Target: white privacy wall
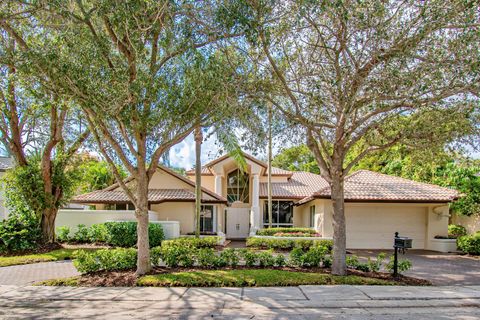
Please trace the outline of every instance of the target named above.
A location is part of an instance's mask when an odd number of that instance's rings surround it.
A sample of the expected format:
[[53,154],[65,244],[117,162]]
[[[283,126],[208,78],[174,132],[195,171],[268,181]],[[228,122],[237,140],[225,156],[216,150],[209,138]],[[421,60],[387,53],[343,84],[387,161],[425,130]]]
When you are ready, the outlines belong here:
[[[72,232],[76,232],[78,224],[83,224],[88,227],[95,224],[111,221],[136,221],[133,210],[117,210],[119,211],[111,210],[75,210],[61,209],[58,213],[55,223],[56,228],[63,226],[69,226]],[[165,239],[169,239],[178,238],[180,235],[180,225],[178,221],[158,221],[156,212],[149,212],[149,219],[151,223],[157,223],[162,225],[165,237]]]

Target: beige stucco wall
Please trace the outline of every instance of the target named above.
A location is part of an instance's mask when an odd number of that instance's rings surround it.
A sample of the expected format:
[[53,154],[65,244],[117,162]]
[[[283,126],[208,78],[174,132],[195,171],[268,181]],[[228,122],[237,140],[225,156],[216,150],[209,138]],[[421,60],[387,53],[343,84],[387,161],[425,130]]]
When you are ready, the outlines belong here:
[[451,218],[452,225],[453,224],[458,224],[463,226],[467,229],[467,233],[471,234],[475,233],[480,230],[480,215],[476,215],[468,216],[453,214]]
[[[152,215],[154,215],[158,221],[178,221],[180,224],[180,234],[186,234],[194,231],[194,202],[166,202],[168,203],[154,204],[151,207]],[[223,211],[224,205],[213,204],[217,213],[217,224],[221,227],[220,231],[223,231],[223,222],[224,216]]]
[[155,173],[152,177],[149,184],[149,188],[156,189],[154,188],[162,189],[160,188],[179,189],[183,189],[194,190],[194,187],[187,183],[174,176],[159,169]]

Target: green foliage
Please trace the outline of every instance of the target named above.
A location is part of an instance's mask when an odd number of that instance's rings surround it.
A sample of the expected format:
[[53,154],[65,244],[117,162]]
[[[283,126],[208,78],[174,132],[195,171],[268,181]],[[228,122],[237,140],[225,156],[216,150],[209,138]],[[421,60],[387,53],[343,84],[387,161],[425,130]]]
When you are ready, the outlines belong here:
[[77,230],[74,235],[73,238],[75,242],[85,243],[90,242],[90,239],[88,229],[84,224],[80,224],[77,226]]
[[108,229],[105,224],[94,224],[88,228],[88,234],[89,242],[95,243],[96,242],[102,242],[106,243],[109,242],[109,233]]
[[306,252],[301,248],[294,248],[290,253],[290,258],[289,263],[294,266],[307,267],[321,267],[319,266],[327,267],[325,262],[327,258],[327,254],[331,252],[327,246],[311,246]]
[[331,251],[333,244],[333,240],[323,239],[315,240],[293,239],[278,239],[270,238],[248,237],[246,244],[249,247],[261,248],[274,249],[278,250],[279,249],[285,250],[295,248],[297,247],[306,250],[313,246],[325,246]]
[[5,193],[5,204],[9,211],[20,214],[29,211],[34,213],[40,218],[44,210],[48,208],[59,208],[68,202],[75,192],[79,178],[79,172],[77,166],[73,165],[67,166],[68,159],[62,154],[57,154],[52,161],[52,190],[60,189],[63,196],[54,201],[52,193],[45,193],[44,188],[44,183],[40,168],[40,155],[35,155],[28,157],[28,165],[24,166],[16,166],[12,169],[7,171],[2,179],[4,184],[3,189]]
[[[97,190],[103,189],[115,183],[116,181],[111,169],[106,161],[100,161],[93,159],[89,159],[88,161],[84,161],[79,167],[79,171],[81,172],[81,176],[80,189],[82,193],[85,193]],[[117,165],[117,170],[118,170],[122,178],[126,178],[127,175],[123,168]]]
[[318,165],[312,153],[305,144],[282,149],[272,160],[272,166],[278,167],[286,170],[295,171],[303,171],[318,174],[320,173]]
[[[58,228],[57,236],[60,241],[73,241],[83,243],[93,243],[97,242],[119,247],[135,247],[137,240],[136,222],[128,222],[122,221],[120,222],[108,222],[99,224],[95,224],[90,227],[87,227],[82,224],[78,225],[78,229],[72,238],[64,240],[63,235],[60,234],[62,230],[65,231],[64,227]],[[160,224],[150,223],[149,226],[149,239],[150,247],[155,247],[160,245],[164,238],[163,228]]]
[[367,264],[369,269],[369,271],[375,272],[379,272],[384,261],[386,257],[386,254],[384,253],[380,253],[376,256],[378,257],[374,260],[369,257],[368,260]]
[[160,265],[160,261],[162,258],[162,248],[161,246],[157,246],[150,249],[150,254],[151,264],[154,266],[158,266]]
[[260,267],[273,267],[275,264],[276,260],[274,256],[273,255],[273,251],[271,250],[267,251],[264,251],[257,253],[257,257],[258,261]]
[[466,228],[460,225],[456,225],[452,224],[448,226],[448,236],[453,238],[457,238],[461,236],[463,236],[467,234],[467,232]]
[[118,248],[116,249],[103,249],[92,252],[80,250],[75,253],[74,265],[79,272],[83,274],[106,270],[107,271],[128,270],[136,267],[137,253],[136,249],[132,248]]
[[283,228],[279,227],[281,228],[266,228],[258,230],[256,234],[259,236],[273,236],[278,233],[302,233],[314,235],[317,233],[314,229],[310,228]]
[[10,213],[8,219],[0,221],[0,252],[11,252],[29,250],[36,248],[41,238],[41,233],[37,216],[31,212],[27,211],[20,213]]
[[177,266],[190,267],[194,265],[195,259],[196,250],[190,247],[177,245],[171,246],[173,245],[163,246],[162,244],[161,251],[161,257],[163,261],[167,267],[179,267]]
[[225,266],[235,267],[238,265],[239,261],[239,256],[237,250],[236,250],[232,248],[226,248],[220,252],[220,254],[219,259],[223,262],[221,263],[227,265]]
[[462,236],[457,239],[457,245],[458,247],[462,252],[474,255],[480,255],[480,231],[479,231],[474,234],[470,235],[466,235]]
[[[407,271],[412,267],[412,263],[410,260],[406,259],[399,259],[398,262],[398,272],[401,273]],[[387,265],[386,268],[388,271],[393,272],[394,268],[394,257],[393,254],[390,258],[390,260]]]
[[211,268],[217,266],[219,262],[217,261],[219,260],[214,249],[212,248],[202,248],[197,250],[197,262],[200,267],[209,268]]
[[192,237],[183,237],[175,239],[163,241],[162,243],[162,247],[173,246],[178,246],[196,248],[213,248],[217,245],[219,241],[219,237],[215,236],[209,236],[205,237],[198,238]]
[[258,259],[257,255],[254,251],[247,249],[241,249],[240,254],[244,261],[246,266],[248,267],[252,267],[256,265],[258,261]]
[[57,233],[56,237],[57,241],[62,242],[66,242],[70,241],[70,227],[66,226],[61,226],[57,228]]
[[348,268],[350,268],[354,269],[359,265],[359,261],[357,256],[353,255],[346,257],[346,264]]

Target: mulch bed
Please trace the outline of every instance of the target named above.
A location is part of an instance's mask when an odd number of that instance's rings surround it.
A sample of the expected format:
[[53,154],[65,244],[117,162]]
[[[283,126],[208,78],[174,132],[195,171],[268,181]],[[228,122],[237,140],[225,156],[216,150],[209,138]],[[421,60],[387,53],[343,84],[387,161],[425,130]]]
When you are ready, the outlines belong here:
[[[81,286],[98,286],[102,287],[125,286],[136,286],[137,277],[134,270],[130,270],[128,271],[121,271],[111,272],[103,271],[81,276],[79,278],[78,284]],[[396,277],[389,273],[385,273],[381,272],[377,273],[354,270],[347,270],[347,275],[354,275],[362,277],[374,278],[389,281],[395,281],[399,285],[427,286],[432,284],[429,281],[422,279],[400,275]],[[180,267],[176,268],[154,267],[149,274],[150,275],[179,272],[189,272],[203,270],[212,270],[214,269],[190,268],[184,268]],[[274,267],[269,269],[297,272],[305,272],[331,274],[330,269],[320,268],[306,268],[284,267]],[[235,268],[224,268],[220,270],[245,269],[266,269],[262,267],[253,267],[239,266]]]
[[46,253],[55,250],[64,248],[61,244],[57,243],[50,243],[41,246],[35,249],[29,250],[19,251],[4,253],[0,253],[0,256],[8,257],[9,256],[17,256],[22,255],[37,254]]

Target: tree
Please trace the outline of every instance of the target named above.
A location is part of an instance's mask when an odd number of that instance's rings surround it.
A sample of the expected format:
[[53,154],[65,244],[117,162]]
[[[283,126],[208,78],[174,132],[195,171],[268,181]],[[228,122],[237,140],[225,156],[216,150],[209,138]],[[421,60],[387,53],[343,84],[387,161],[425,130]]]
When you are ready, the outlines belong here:
[[308,147],[304,143],[299,145],[282,149],[280,151],[274,158],[272,162],[274,166],[287,170],[294,171],[302,171],[314,173],[319,175],[319,168],[313,154]]
[[[12,34],[0,32],[0,107],[1,111],[0,126],[0,139],[14,157],[16,169],[12,172],[17,176],[10,178],[10,186],[16,190],[18,198],[39,218],[42,233],[41,240],[46,243],[55,242],[55,221],[58,210],[69,198],[73,194],[74,182],[72,164],[75,154],[89,135],[89,130],[82,130],[78,123],[79,119],[75,111],[75,106],[68,100],[46,90],[41,83],[27,76],[20,67],[21,56],[19,52],[21,45]],[[37,183],[31,183],[32,178]]]
[[[253,2],[231,5],[231,15],[249,36],[250,46],[248,52],[241,43],[241,49],[256,60],[259,78],[270,80],[255,92],[271,103],[286,116],[304,129],[308,147],[313,153],[321,174],[330,185],[333,210],[334,243],[332,273],[342,275],[346,272],[346,244],[344,202],[344,178],[363,157],[371,152],[386,149],[402,141],[414,142],[435,140],[435,133],[452,127],[443,125],[464,114],[462,108],[470,108],[478,102],[479,12],[475,1],[379,1],[303,1]],[[347,160],[347,154],[363,140],[362,149],[355,158]]]
[[[110,169],[109,165],[106,161],[102,161],[92,157],[82,157],[82,159],[79,159],[79,169],[81,177],[80,186],[79,185],[80,192],[85,193],[103,189],[115,183],[116,181],[115,177]],[[117,166],[121,177],[126,179],[127,175],[121,167]]]
[[[73,1],[26,3],[9,19],[2,20],[4,30],[23,43],[23,49],[27,53],[33,74],[44,79],[51,87],[76,101],[85,115],[100,152],[108,163],[120,186],[135,207],[138,241],[137,275],[142,275],[150,270],[148,234],[148,184],[156,170],[160,158],[164,152],[190,134],[198,122],[207,123],[212,114],[222,113],[215,100],[231,95],[231,89],[227,88],[233,81],[217,58],[212,44],[219,40],[236,35],[225,33],[215,22],[215,2],[153,2],[137,0],[121,1]],[[120,162],[133,179],[133,183],[125,184],[115,163]],[[31,46],[28,42],[30,38],[37,39]]]

